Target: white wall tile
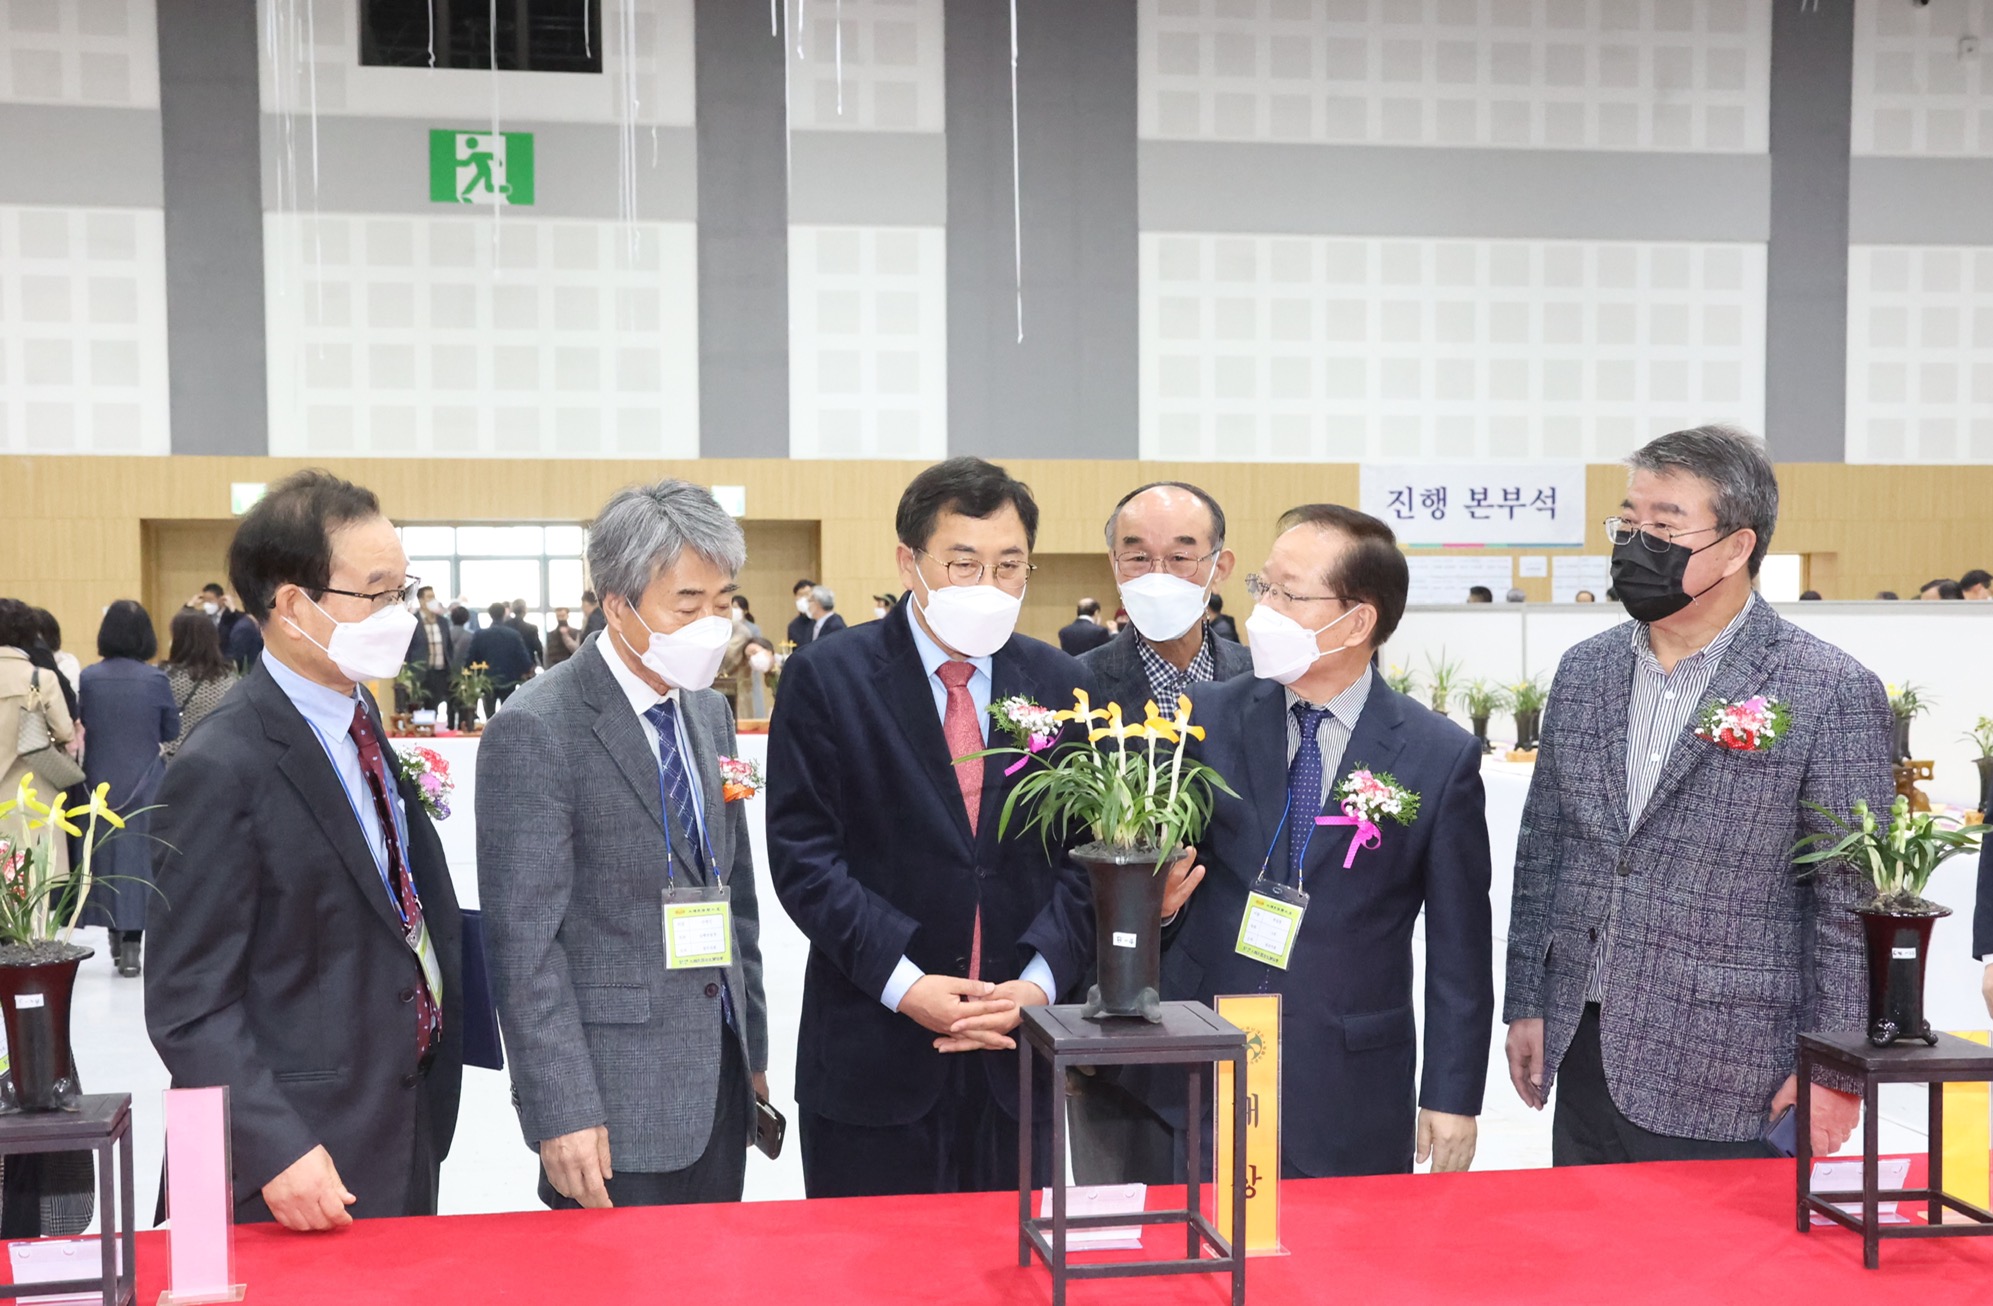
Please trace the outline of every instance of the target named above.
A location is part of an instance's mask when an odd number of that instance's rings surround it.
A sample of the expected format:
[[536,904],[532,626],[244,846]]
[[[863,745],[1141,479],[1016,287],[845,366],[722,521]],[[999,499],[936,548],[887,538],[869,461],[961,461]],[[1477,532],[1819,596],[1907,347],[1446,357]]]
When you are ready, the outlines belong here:
[[329,454],[667,458],[699,457],[696,237],[692,224],[539,220],[507,214],[500,219],[265,214],[265,240],[272,454]]
[[798,458],[941,458],[947,454],[947,340],[945,232],[939,228],[794,226],[790,230],[790,297],[791,454]]
[[1986,68],[1993,46],[1964,58],[1959,51],[1960,37],[1993,38],[1993,4],[1986,0],[1940,0],[1922,5],[1885,0],[1857,0],[1856,11],[1851,146],[1856,155],[1968,156],[1993,154],[1993,71]]
[[1140,134],[1146,138],[1763,153],[1767,149],[1770,7],[1761,0],[1466,0],[1142,0],[1139,12]]
[[941,132],[945,126],[942,0],[802,0],[782,0],[788,9],[787,50],[790,125],[797,129]]
[[155,0],[0,0],[0,102],[53,103],[107,107],[159,107]]
[[1847,393],[1847,461],[1861,463],[1993,463],[1993,248],[1857,246],[1850,249]]
[[0,451],[11,453],[164,454],[170,452],[163,219],[159,210],[104,210],[0,206]]
[[1543,457],[1613,461],[1655,434],[1716,419],[1763,429],[1765,251],[1760,245],[1379,239],[1144,233],[1141,238],[1141,457],[1248,461]]

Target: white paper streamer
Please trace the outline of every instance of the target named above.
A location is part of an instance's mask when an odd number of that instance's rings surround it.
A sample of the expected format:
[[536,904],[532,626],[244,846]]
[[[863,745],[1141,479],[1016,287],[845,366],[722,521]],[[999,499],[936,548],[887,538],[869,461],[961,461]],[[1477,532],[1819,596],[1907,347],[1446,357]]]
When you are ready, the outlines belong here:
[[[432,0],[425,0],[425,15],[428,21],[428,39],[427,48],[429,69],[434,70],[436,66],[435,43],[435,13]],[[584,20],[585,22],[587,0],[584,0]]]
[[[488,15],[488,49],[491,95],[491,133],[490,147],[494,150],[503,150],[503,142],[501,134],[498,65],[496,50],[497,0],[489,0]],[[502,242],[502,214],[506,204],[506,194],[500,193],[493,196],[493,278],[498,281],[503,275],[500,253]]]
[[1016,300],[1017,340],[1020,344],[1024,336],[1022,281],[1021,184],[1021,160],[1019,144],[1019,118],[1017,84],[1018,46],[1017,0],[1009,0],[1010,43],[1011,117],[1013,141],[1014,281]]
[[842,0],[836,0],[834,20],[835,24],[835,70],[837,115],[842,118],[844,112],[844,78],[842,56]]

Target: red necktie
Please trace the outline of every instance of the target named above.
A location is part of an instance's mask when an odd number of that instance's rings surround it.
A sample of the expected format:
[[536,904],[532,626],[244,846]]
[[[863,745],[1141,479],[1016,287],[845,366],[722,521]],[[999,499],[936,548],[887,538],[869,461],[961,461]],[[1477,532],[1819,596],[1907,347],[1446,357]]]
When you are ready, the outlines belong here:
[[[391,782],[382,746],[363,705],[356,703],[354,721],[349,733],[355,741],[387,847],[390,872],[406,933],[404,938],[413,951],[423,931],[424,917],[401,847],[388,793]],[[415,989],[418,1012],[418,1059],[429,1055],[440,1042],[441,1015],[418,961]]]
[[[978,713],[967,686],[976,669],[968,662],[951,660],[938,667],[935,673],[947,690],[943,728],[951,759],[964,757],[981,751],[985,746]],[[983,761],[954,765],[973,838],[977,830],[983,790]],[[973,926],[967,979],[980,979],[981,917],[979,903]]]

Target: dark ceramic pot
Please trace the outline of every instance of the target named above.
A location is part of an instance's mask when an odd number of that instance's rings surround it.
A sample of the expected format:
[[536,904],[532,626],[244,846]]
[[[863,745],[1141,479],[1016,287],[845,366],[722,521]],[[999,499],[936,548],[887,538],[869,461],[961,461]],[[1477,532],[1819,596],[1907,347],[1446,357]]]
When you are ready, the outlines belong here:
[[1924,1016],[1924,979],[1931,935],[1936,922],[1952,913],[1949,908],[1933,904],[1928,912],[1908,913],[1867,909],[1857,910],[1864,926],[1869,980],[1869,1040],[1873,1046],[1886,1047],[1901,1039],[1916,1038],[1934,1046],[1938,1039]]
[[93,950],[72,945],[47,943],[0,948],[0,998],[10,1058],[10,1072],[0,1079],[0,1113],[75,1110],[80,1093],[70,1043],[73,988],[79,963],[93,955]]
[[1897,762],[1907,761],[1911,759],[1910,731],[1911,719],[1899,717],[1894,720],[1893,743],[1893,760]]
[[1537,747],[1540,725],[1541,709],[1514,713],[1518,737],[1516,747],[1518,751],[1527,751]]
[[1974,760],[1980,776],[1980,792],[1978,809],[1982,814],[1982,818],[1993,809],[1993,790],[1993,757],[1982,757]]
[[1493,746],[1488,737],[1489,716],[1485,715],[1471,717],[1473,732],[1484,754],[1493,751]]
[[1157,868],[1157,850],[1124,850],[1093,842],[1072,854],[1089,874],[1097,922],[1098,983],[1091,989],[1082,1014],[1085,1019],[1134,1018],[1160,1022],[1160,941],[1161,909],[1170,871],[1186,853],[1180,849],[1170,855],[1162,869]]

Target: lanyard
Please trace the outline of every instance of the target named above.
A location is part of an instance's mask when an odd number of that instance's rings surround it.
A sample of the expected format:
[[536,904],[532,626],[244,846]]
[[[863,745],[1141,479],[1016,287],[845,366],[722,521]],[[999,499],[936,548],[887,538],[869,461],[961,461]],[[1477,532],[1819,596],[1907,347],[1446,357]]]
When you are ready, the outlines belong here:
[[[1292,808],[1293,795],[1290,790],[1272,843],[1263,858],[1260,877],[1264,879],[1270,866],[1271,857],[1287,834]],[[1311,819],[1304,836],[1301,855],[1294,868],[1295,884],[1297,888],[1305,890],[1305,859],[1317,826]]]
[[[320,743],[333,769],[355,818],[364,835],[367,830],[359,805],[339,774],[339,765],[330,741],[310,719],[305,719]],[[391,864],[384,849],[375,852],[369,840],[369,851],[373,854],[378,872],[404,928],[408,927],[409,919],[401,901],[397,887],[392,883]],[[399,793],[395,793],[387,803],[393,828],[383,830],[383,839],[395,839],[403,852],[405,865],[408,845],[402,827]],[[411,868],[409,872],[409,888],[420,907],[419,890],[415,884]],[[359,760],[364,786],[366,767],[363,755]],[[382,744],[384,759],[387,746]]]
[[[716,884],[724,883],[721,869],[706,826],[703,810],[703,796],[683,747],[681,734],[677,751],[681,766],[687,770],[689,796],[694,810],[693,821],[706,851],[707,863]],[[675,886],[673,840],[671,824],[671,802],[666,788],[660,759],[658,771],[661,810],[665,835],[667,884],[668,888]],[[664,741],[660,732],[657,736],[661,756]]]

